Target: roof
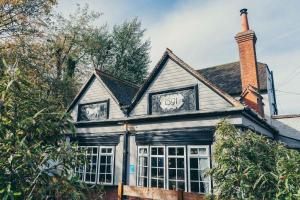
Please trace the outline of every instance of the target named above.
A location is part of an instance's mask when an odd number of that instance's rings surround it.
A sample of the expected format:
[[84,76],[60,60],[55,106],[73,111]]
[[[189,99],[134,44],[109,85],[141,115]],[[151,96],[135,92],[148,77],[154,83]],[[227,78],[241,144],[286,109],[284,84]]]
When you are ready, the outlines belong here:
[[279,119],[294,118],[300,118],[300,114],[291,114],[287,115],[273,115],[272,118],[275,119]]
[[133,84],[127,81],[122,80],[104,72],[96,69],[96,73],[99,77],[105,84],[108,88],[113,94],[117,99],[119,103],[121,106],[126,105],[130,105],[133,98],[137,92],[139,88],[139,86]]
[[[240,62],[234,62],[230,63],[206,68],[198,70],[196,71],[202,75],[211,82],[225,92],[231,95],[241,95],[242,91],[242,87],[240,71]],[[263,63],[258,62],[258,73],[259,77],[260,92],[266,92],[267,90],[267,65]]]
[[199,73],[182,60],[174,54],[171,50],[167,48],[163,55],[148,77],[143,84],[139,89],[134,98],[130,108],[132,110],[137,103],[142,97],[144,93],[148,88],[152,82],[159,73],[162,68],[168,59],[172,60],[192,75],[207,86],[218,94],[231,104],[238,107],[243,107],[243,105],[238,101],[219,88],[216,84],[214,84],[200,73]]

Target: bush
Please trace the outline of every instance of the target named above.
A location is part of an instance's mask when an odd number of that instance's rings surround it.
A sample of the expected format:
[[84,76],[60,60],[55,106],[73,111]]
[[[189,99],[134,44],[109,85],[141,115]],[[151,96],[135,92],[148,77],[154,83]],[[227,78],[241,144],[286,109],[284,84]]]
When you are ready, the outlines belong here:
[[249,130],[245,131],[236,128],[224,120],[217,125],[213,154],[213,159],[216,164],[209,173],[213,178],[216,195],[215,199],[300,199],[300,154],[297,150],[287,149],[282,143],[266,138],[265,136],[259,135]]

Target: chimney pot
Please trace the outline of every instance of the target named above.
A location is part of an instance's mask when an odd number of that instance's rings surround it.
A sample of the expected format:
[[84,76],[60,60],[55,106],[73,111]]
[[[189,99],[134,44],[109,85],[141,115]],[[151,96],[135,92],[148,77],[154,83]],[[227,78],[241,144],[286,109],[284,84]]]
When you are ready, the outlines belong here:
[[249,30],[249,27],[247,15],[248,13],[247,14],[247,9],[245,8],[240,10],[241,19],[242,21],[241,20],[242,28],[242,32],[245,32]]

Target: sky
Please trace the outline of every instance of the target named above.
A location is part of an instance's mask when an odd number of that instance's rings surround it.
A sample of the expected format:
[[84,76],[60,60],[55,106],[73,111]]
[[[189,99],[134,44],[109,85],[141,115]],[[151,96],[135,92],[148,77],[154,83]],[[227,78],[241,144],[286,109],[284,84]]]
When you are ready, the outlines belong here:
[[111,27],[115,24],[121,24],[125,19],[129,20],[136,17],[142,22],[142,26],[146,29],[145,38],[151,40],[151,51],[150,53],[152,62],[150,67],[153,67],[162,55],[166,48],[170,48],[174,53],[191,66],[196,69],[237,61],[239,60],[238,49],[234,37],[241,29],[239,10],[242,8],[248,8],[248,17],[250,29],[255,31],[257,37],[256,50],[258,61],[267,64],[274,74],[277,103],[279,114],[300,114],[300,14],[299,9],[300,5],[300,1],[296,0],[283,1],[281,0],[221,0],[119,0],[58,0],[58,4],[56,10],[66,16],[75,11],[77,4],[83,5],[87,4],[91,10],[99,12],[103,14],[95,23],[100,26],[106,23]]

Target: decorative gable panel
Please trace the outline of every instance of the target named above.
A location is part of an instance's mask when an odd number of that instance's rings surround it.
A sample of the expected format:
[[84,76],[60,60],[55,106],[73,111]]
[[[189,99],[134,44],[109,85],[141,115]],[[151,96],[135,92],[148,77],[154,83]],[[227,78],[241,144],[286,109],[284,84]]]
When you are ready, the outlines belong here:
[[[82,109],[82,105],[91,105],[95,104],[95,105],[100,102],[109,102],[106,109],[108,113],[107,114],[108,119],[113,119],[125,117],[119,106],[102,82],[94,76],[93,80],[92,80],[87,88],[75,105],[74,105],[72,110],[71,111],[71,115],[75,122],[78,118],[78,104]],[[104,114],[101,118],[101,119],[99,117],[101,113],[103,114],[103,105],[102,107],[102,111],[101,110],[99,106],[98,106],[100,110],[96,114],[96,110],[97,106],[93,106],[91,109],[91,106],[87,106],[90,108],[86,108],[91,113],[90,118],[93,120],[97,120],[94,118],[98,116],[99,120],[103,119]],[[88,113],[84,114],[86,119]],[[80,117],[79,115],[79,119],[80,121]]]
[[150,93],[155,93],[167,90],[186,87],[198,85],[198,93],[199,97],[198,106],[200,111],[217,110],[227,108],[233,106],[221,96],[207,86],[199,80],[186,70],[171,59],[168,58],[164,65],[159,73],[149,86],[147,91],[143,95],[139,101],[135,106],[132,111],[130,115],[133,116],[147,115],[149,110],[150,110],[148,101]]

